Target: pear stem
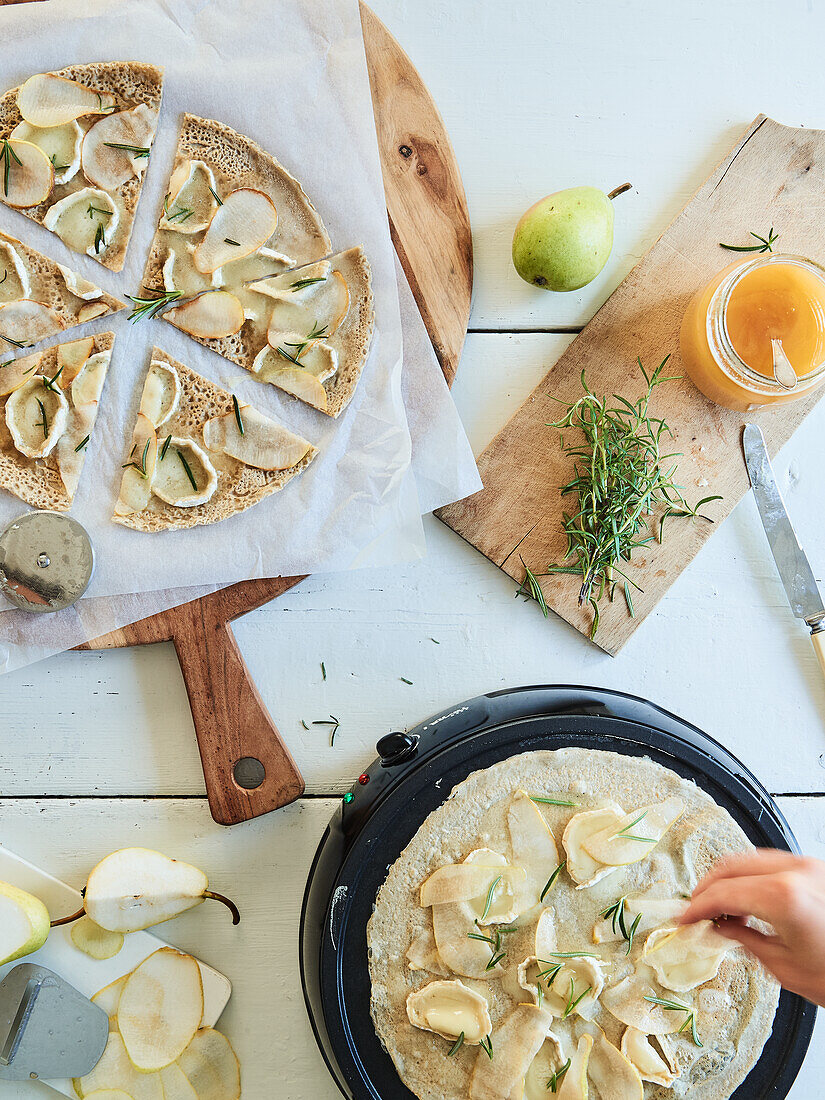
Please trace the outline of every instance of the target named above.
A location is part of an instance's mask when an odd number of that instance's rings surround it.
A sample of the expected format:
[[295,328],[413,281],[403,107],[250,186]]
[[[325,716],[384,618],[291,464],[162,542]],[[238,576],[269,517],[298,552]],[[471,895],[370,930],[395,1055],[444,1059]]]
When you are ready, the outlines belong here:
[[72,923],[85,916],[85,908],[83,908],[74,915],[52,921],[50,926],[53,928],[67,925]]
[[612,200],[623,193],[631,189],[632,189],[632,183],[627,182],[607,193],[607,197]]
[[220,902],[226,906],[232,914],[233,920],[233,925],[238,925],[241,920],[240,912],[234,902],[222,895],[211,891],[205,891],[203,896],[208,899],[212,899]]

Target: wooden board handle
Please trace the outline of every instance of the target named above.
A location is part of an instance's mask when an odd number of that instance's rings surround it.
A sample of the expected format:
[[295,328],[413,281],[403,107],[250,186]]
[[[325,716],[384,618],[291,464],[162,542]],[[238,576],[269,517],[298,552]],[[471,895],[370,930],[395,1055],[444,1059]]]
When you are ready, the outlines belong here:
[[265,814],[294,801],[304,793],[304,782],[258,692],[243,660],[229,623],[212,609],[209,600],[199,600],[181,609],[173,638],[189,698],[202,761],[210,809],[215,822],[228,826]]

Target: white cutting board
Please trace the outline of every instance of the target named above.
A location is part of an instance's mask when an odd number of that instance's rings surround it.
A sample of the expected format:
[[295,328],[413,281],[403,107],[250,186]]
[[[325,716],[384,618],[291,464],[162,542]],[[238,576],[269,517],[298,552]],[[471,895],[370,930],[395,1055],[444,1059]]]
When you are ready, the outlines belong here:
[[[0,968],[0,980],[21,961],[40,963],[55,972],[88,998],[107,985],[128,973],[165,943],[146,931],[126,935],[122,951],[112,959],[100,961],[92,959],[74,946],[70,936],[71,926],[53,929],[46,943],[38,952]],[[42,900],[53,920],[77,912],[82,904],[81,895],[75,890],[0,846],[0,879],[32,894]],[[200,961],[204,993],[203,1026],[215,1026],[231,996],[231,983],[226,977]],[[77,1098],[69,1079],[44,1082],[58,1092]]]

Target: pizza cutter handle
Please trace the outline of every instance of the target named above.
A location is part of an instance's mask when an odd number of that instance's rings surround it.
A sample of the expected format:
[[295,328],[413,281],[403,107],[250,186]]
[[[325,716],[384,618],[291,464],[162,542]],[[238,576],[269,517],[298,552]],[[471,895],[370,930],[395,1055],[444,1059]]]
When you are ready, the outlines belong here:
[[190,702],[212,816],[220,824],[230,826],[270,812],[294,801],[304,793],[304,782],[254,684],[240,652],[229,623],[212,612],[209,600],[199,600],[181,609],[173,638]]

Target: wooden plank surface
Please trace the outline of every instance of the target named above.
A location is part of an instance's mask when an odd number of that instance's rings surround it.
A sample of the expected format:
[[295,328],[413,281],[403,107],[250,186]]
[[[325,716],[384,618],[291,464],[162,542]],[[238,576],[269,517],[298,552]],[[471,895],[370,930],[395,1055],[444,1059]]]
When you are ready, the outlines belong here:
[[[670,354],[667,373],[683,377],[678,332],[689,298],[732,259],[718,241],[737,241],[748,235],[742,226],[777,226],[781,239],[778,250],[825,258],[825,226],[820,198],[825,190],[825,131],[788,128],[760,115],[695,196],[557,362],[478,460],[484,490],[437,513],[442,520],[517,581],[524,579],[526,565],[537,575],[564,559],[567,539],[562,527],[562,509],[575,506],[572,497],[563,502],[558,489],[571,479],[573,462],[561,450],[558,431],[551,426],[562,406],[580,397],[582,371],[596,395],[617,393],[634,402],[646,385],[635,362],[638,355],[650,371]],[[639,627],[749,487],[740,447],[741,426],[747,419],[761,424],[772,454],[784,444],[821,397],[822,391],[789,405],[747,414],[726,410],[705,399],[686,377],[658,387],[651,402],[651,415],[663,417],[671,429],[663,450],[681,454],[675,480],[685,487],[689,502],[716,493],[724,497],[705,508],[716,523],[672,520],[662,541],[635,553],[625,572],[642,590],[633,590],[634,617],[622,599],[603,600],[596,644],[614,655]],[[578,607],[579,577],[555,575],[540,580],[547,605],[582,632],[589,636],[594,615],[588,604]]]

